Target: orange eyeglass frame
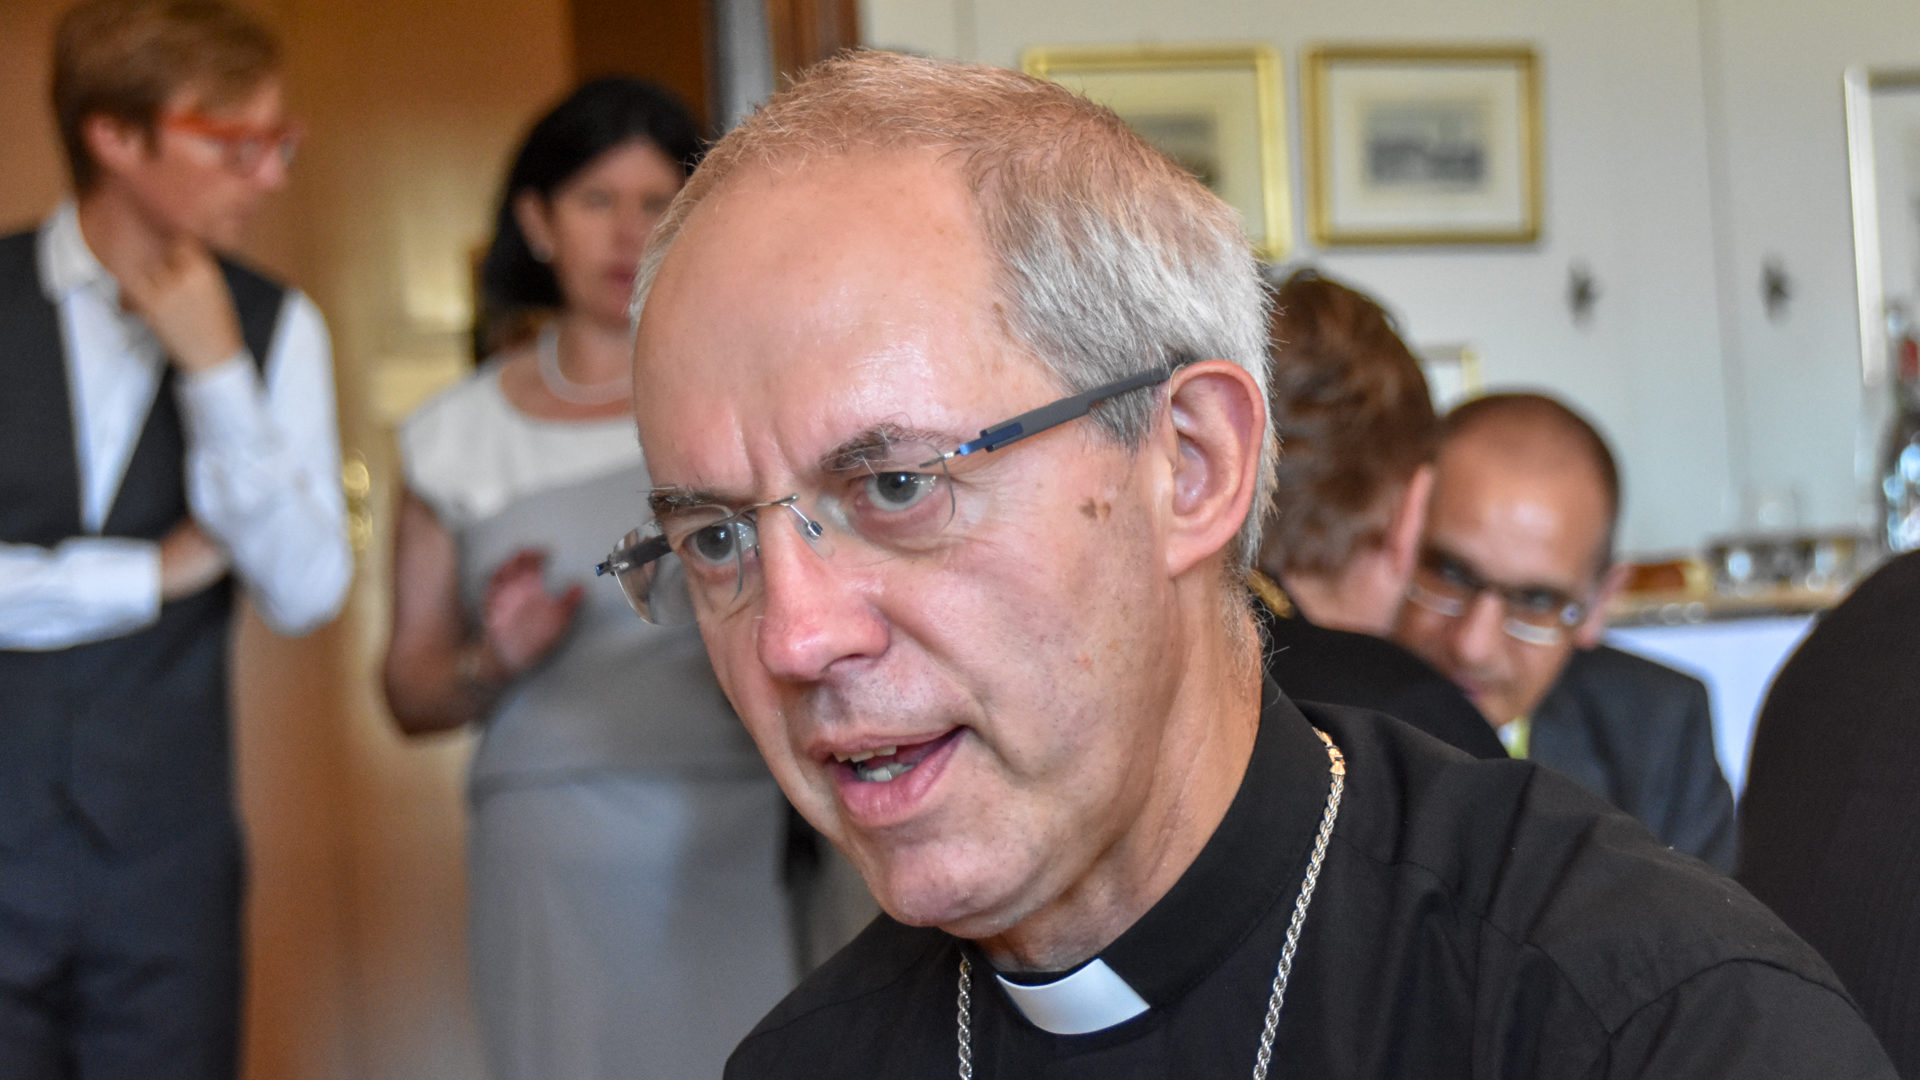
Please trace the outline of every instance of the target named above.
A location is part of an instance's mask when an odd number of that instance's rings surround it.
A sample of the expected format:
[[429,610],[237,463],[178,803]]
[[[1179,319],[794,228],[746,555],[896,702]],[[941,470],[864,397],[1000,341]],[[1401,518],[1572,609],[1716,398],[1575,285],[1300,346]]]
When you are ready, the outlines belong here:
[[305,132],[304,127],[295,121],[267,127],[221,121],[196,112],[181,112],[162,117],[159,127],[210,140],[220,145],[223,163],[230,171],[250,176],[270,152],[279,157],[284,168],[291,165]]

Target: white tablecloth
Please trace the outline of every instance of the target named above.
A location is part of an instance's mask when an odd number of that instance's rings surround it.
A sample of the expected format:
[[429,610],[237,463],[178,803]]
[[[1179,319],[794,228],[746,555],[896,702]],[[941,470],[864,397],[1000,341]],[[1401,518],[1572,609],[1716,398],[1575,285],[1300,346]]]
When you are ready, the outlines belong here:
[[1737,799],[1743,789],[1754,724],[1773,676],[1812,626],[1815,616],[1799,615],[1729,620],[1677,626],[1641,626],[1610,629],[1605,638],[1610,645],[1645,656],[1702,678],[1708,686],[1712,704],[1717,757]]

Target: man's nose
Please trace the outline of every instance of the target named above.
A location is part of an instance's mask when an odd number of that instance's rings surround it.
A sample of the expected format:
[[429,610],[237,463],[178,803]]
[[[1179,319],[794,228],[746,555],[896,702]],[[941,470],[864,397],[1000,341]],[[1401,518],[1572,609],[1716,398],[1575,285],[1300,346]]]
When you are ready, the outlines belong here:
[[286,186],[289,173],[289,165],[285,158],[278,151],[270,151],[264,154],[255,168],[251,178],[255,184],[265,191],[278,191]]
[[1466,611],[1458,618],[1453,637],[1455,655],[1463,664],[1476,665],[1486,662],[1504,645],[1506,611],[1504,604],[1498,595],[1488,591],[1483,591],[1476,594],[1468,603]]
[[756,631],[759,660],[773,678],[791,682],[816,682],[827,678],[837,662],[882,654],[890,636],[886,621],[872,605],[868,580],[818,551],[788,522],[777,523],[763,515],[765,525],[759,537],[759,571],[762,575]]

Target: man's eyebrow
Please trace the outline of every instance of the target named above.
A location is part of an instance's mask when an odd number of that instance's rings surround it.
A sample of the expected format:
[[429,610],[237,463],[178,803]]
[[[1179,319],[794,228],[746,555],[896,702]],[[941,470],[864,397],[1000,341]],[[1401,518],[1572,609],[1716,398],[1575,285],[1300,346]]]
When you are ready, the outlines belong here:
[[666,486],[652,489],[646,497],[650,512],[657,519],[676,512],[702,506],[729,506],[725,496],[715,492],[678,486]]
[[938,449],[956,441],[953,432],[936,432],[893,421],[885,421],[869,427],[845,439],[818,459],[818,468],[822,473],[831,474],[860,471],[877,456],[884,456],[900,443],[919,443]]
[[1578,592],[1571,592],[1559,585],[1546,582],[1524,582],[1512,583],[1494,580],[1485,575],[1473,561],[1455,553],[1439,544],[1429,542],[1423,545],[1423,552],[1435,558],[1456,564],[1483,585],[1509,593],[1525,593],[1548,594],[1567,602],[1577,602]]
[[[815,467],[819,474],[829,475],[860,471],[876,458],[885,456],[901,443],[920,443],[936,449],[957,442],[954,432],[929,430],[894,421],[882,421],[847,437],[819,457]],[[647,497],[649,508],[656,518],[700,506],[739,507],[762,501],[756,497],[743,497],[707,489],[675,485],[652,488]]]

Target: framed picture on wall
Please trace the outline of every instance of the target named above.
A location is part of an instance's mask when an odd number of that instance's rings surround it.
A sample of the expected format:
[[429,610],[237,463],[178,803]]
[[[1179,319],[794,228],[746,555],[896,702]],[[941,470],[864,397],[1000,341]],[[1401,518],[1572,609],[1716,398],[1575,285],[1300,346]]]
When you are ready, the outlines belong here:
[[1285,113],[1278,53],[1266,46],[1224,47],[1032,48],[1023,53],[1022,68],[1029,74],[1055,81],[1115,111],[1135,131],[1190,172],[1239,212],[1247,237],[1261,258],[1279,262],[1290,248],[1292,233],[1283,120]]
[[1533,49],[1523,46],[1485,47],[1429,46],[1327,46],[1309,50],[1304,64],[1303,103],[1310,230],[1318,245],[1530,244],[1539,238],[1541,212],[1540,122],[1537,65]]
[[1413,349],[1427,383],[1435,411],[1444,414],[1463,401],[1480,393],[1483,385],[1478,352],[1472,345],[1464,343],[1417,345]]

